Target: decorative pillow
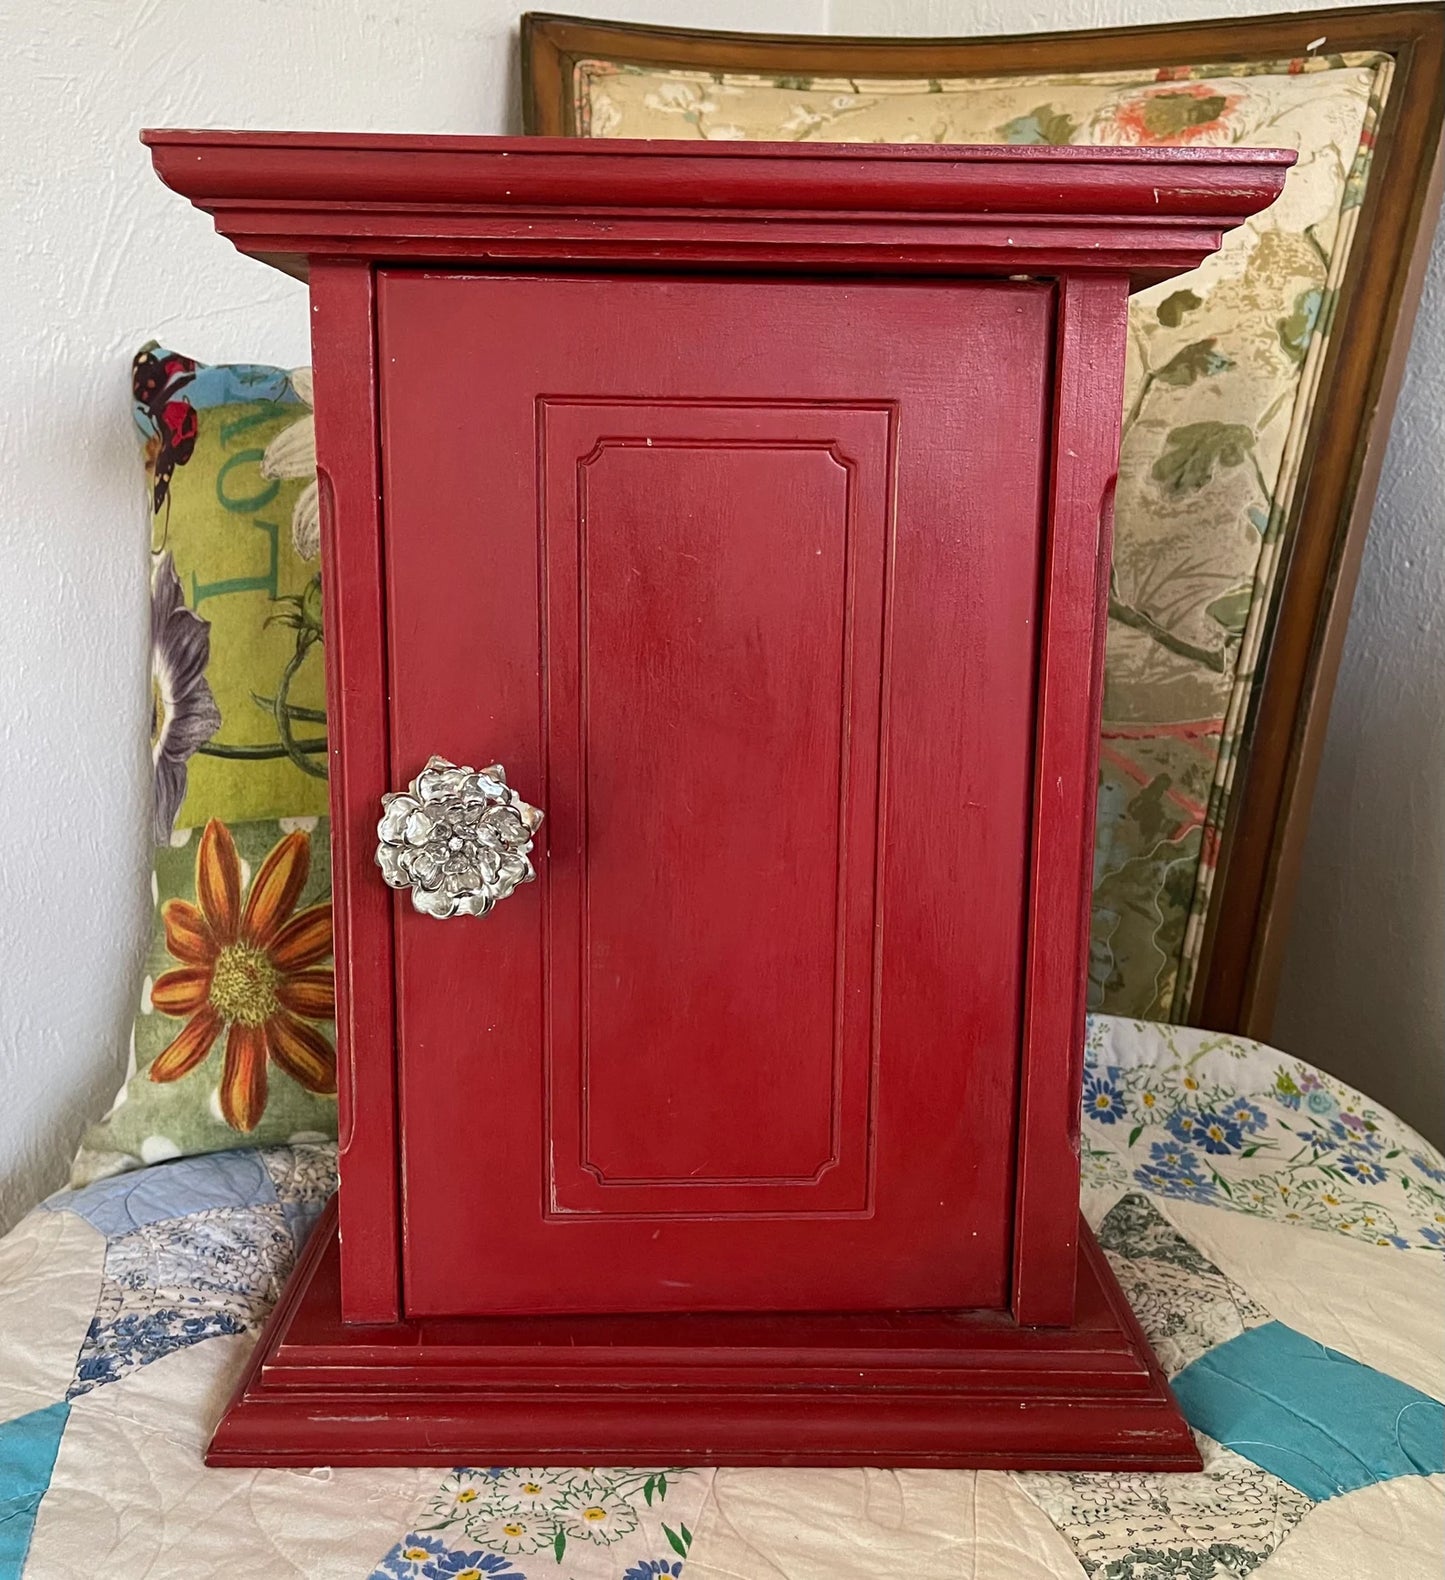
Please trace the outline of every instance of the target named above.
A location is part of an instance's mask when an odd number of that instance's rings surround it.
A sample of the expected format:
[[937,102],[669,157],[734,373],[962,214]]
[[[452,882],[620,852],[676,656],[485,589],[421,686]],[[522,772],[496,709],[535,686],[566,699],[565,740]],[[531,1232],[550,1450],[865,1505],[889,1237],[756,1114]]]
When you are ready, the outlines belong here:
[[1277,204],[1239,229],[1199,271],[1134,297],[1108,635],[1091,963],[1091,1007],[1143,1018],[1180,1020],[1187,1015],[1246,710],[1282,564],[1281,533],[1299,477],[1302,442],[1325,353],[1336,288],[1351,248],[1380,110],[1391,87],[1392,58],[1364,52],[1148,70],[923,80],[782,77],[583,59],[573,65],[574,134],[583,136],[1022,144],[1283,145],[1302,153]]
[[206,366],[151,344],[134,359],[133,388],[153,516],[151,640],[154,873],[154,920],[127,1076],[110,1114],[86,1132],[72,1174],[76,1183],[169,1156],[335,1135],[335,1064],[321,610],[309,371],[253,366]]

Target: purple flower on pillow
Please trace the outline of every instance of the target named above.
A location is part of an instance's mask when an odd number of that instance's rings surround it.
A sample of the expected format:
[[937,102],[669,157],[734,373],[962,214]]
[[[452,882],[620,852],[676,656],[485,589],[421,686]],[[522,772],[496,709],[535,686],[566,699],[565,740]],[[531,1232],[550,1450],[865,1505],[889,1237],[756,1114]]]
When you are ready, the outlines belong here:
[[152,581],[151,614],[152,719],[151,731],[154,784],[154,842],[167,845],[186,792],[188,759],[220,728],[221,714],[204,674],[210,657],[210,625],[185,605],[182,586],[169,551],[156,558]]

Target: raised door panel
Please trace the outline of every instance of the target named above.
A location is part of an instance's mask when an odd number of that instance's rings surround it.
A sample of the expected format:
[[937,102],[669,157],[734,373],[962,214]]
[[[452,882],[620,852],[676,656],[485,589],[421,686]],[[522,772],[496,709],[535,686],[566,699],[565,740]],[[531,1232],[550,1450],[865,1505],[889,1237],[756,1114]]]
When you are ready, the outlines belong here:
[[[822,409],[790,403],[574,402],[545,399],[540,413],[545,592],[548,881],[545,949],[551,1212],[691,1214],[866,1211],[870,1171],[879,733],[892,407]],[[788,1049],[787,1102],[777,1077],[778,1049]],[[797,907],[800,894],[831,902]]]
[[501,759],[517,789],[547,812],[536,857],[539,878],[484,918],[434,922],[397,899],[398,1051],[403,1133],[404,1300],[411,1315],[512,1311],[998,1306],[1006,1303],[1047,378],[1053,300],[1045,287],[513,278],[390,272],[379,279],[393,780],[400,785],[434,752],[476,764]]

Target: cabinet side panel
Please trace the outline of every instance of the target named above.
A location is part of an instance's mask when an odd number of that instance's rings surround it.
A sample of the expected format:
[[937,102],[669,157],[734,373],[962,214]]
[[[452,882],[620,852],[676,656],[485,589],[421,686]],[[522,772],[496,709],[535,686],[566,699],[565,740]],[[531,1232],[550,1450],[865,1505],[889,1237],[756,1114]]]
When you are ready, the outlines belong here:
[[396,1320],[399,1314],[397,1166],[394,1071],[391,900],[374,867],[377,798],[387,786],[386,682],[376,386],[374,276],[365,263],[317,262],[311,270],[312,340],[325,596],[325,641],[331,820],[338,1077],[342,1312],[347,1321],[374,1323]]
[[1078,1251],[1079,1117],[1098,745],[1114,483],[1117,469],[1125,355],[1127,280],[1122,276],[1068,279],[1061,287],[1055,349],[1053,438],[1043,580],[1021,1082],[1012,1311],[1018,1321],[1031,1324],[1066,1324],[1073,1319]]

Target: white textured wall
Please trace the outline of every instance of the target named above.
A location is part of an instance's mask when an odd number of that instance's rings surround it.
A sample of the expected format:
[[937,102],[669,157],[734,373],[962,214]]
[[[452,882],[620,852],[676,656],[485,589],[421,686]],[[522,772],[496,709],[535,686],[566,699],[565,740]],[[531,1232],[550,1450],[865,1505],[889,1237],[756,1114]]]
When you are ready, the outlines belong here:
[[[0,553],[9,575],[0,638],[0,758],[7,815],[0,819],[0,1228],[63,1177],[79,1128],[106,1105],[119,1078],[147,909],[146,526],[127,402],[128,357],[151,335],[207,360],[305,361],[306,327],[301,288],[238,255],[153,177],[134,135],[142,124],[474,132],[504,131],[517,118],[513,33],[519,0],[149,0],[50,0],[44,5],[0,7],[6,90],[0,105],[0,209],[7,221],[0,277],[10,358],[0,394]],[[1426,1081],[1441,1089],[1445,813],[1442,809],[1442,556],[1445,283],[1436,269],[1392,446],[1321,783],[1303,917],[1286,982],[1280,1036],[1303,1054],[1354,1078],[1427,1127]],[[727,0],[570,0],[566,9],[704,26],[812,31],[966,34],[1206,15],[1247,8],[1221,0],[1040,0],[1021,6],[1002,0]]]
[[[150,336],[205,360],[262,360],[290,366],[308,360],[304,289],[217,240],[210,222],[157,182],[135,134],[144,125],[490,133],[517,127],[516,0],[147,0],[48,0],[0,6],[0,211],[7,221],[0,256],[0,308],[8,350],[0,394],[0,560],[6,571],[0,626],[0,759],[6,815],[0,816],[0,1229],[64,1178],[80,1128],[106,1107],[120,1079],[148,910],[147,523],[128,396],[129,357]],[[820,31],[826,0],[732,0],[714,24]],[[691,0],[625,0],[636,19],[680,24],[699,20]],[[568,0],[568,10],[607,13],[609,5]]]

